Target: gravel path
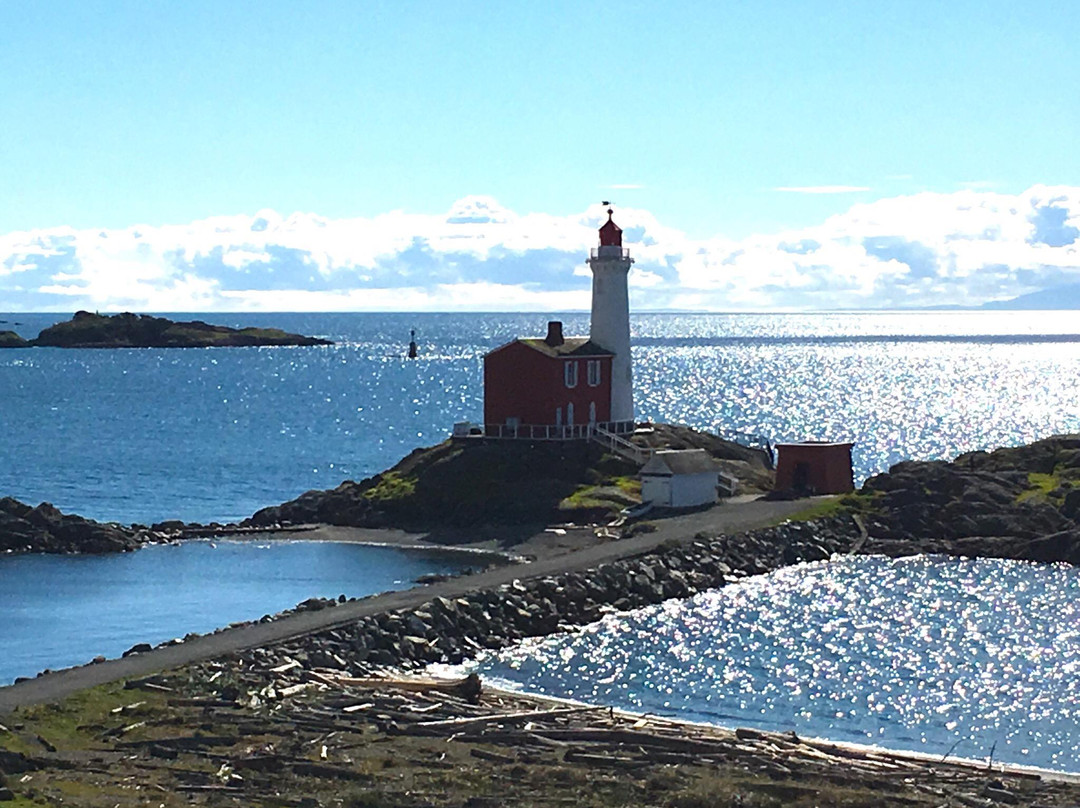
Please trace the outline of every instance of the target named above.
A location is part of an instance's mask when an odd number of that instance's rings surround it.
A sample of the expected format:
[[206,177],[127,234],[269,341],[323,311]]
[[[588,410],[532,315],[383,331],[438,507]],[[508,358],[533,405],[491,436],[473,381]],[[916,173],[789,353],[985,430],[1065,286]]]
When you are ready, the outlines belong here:
[[360,617],[403,608],[415,608],[437,596],[453,598],[475,590],[496,587],[509,581],[581,570],[650,551],[666,541],[690,541],[700,531],[731,534],[766,526],[807,507],[807,500],[769,502],[756,500],[723,503],[706,511],[656,520],[657,531],[630,538],[594,544],[568,553],[541,557],[529,564],[505,566],[405,590],[390,592],[318,611],[297,613],[271,622],[236,627],[171,646],[123,658],[55,672],[0,689],[0,716],[19,706],[60,700],[80,690],[121,679],[135,678],[248,649],[267,645],[353,621]]

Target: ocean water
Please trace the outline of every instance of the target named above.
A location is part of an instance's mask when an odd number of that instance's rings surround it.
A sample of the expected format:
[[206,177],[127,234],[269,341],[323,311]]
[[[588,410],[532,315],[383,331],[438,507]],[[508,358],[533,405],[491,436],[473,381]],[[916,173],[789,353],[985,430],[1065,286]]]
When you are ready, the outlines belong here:
[[19,676],[32,676],[44,668],[56,669],[84,663],[100,654],[114,658],[138,642],[160,643],[193,632],[205,633],[234,621],[250,620],[291,607],[310,597],[359,597],[383,591],[408,588],[417,576],[428,573],[459,573],[474,565],[467,556],[328,542],[270,541],[198,541],[145,547],[136,552],[103,556],[0,556],[0,686]]
[[[996,758],[1079,771],[1077,571],[1067,568],[989,561],[844,559],[835,563],[792,568],[680,602],[610,618],[580,633],[533,643],[482,663],[485,671],[545,692],[726,724],[751,725],[894,747],[978,757],[996,744]],[[0,351],[0,494],[104,520],[148,523],[162,519],[233,521],[304,492],[376,474],[417,447],[442,441],[455,421],[482,419],[482,355],[516,336],[543,334],[548,314],[235,314],[204,317],[229,326],[266,325],[337,340],[330,348],[69,351],[42,349]],[[1080,315],[1076,312],[934,312],[930,313],[702,315],[642,314],[631,317],[637,417],[760,434],[774,441],[810,439],[851,440],[859,480],[905,458],[935,459],[1080,429]],[[137,641],[155,642],[279,610],[311,596],[359,595],[400,585],[442,564],[345,545],[226,543],[155,547],[112,558],[0,557],[0,681],[123,651]],[[0,314],[0,326],[29,336],[69,315]],[[587,314],[563,314],[567,334],[588,332]],[[422,358],[404,360],[410,328],[417,329]]]
[[[178,350],[96,350],[26,349],[0,351],[0,493],[30,502],[51,501],[62,509],[102,520],[145,523],[172,518],[203,522],[235,520],[304,492],[376,474],[415,448],[443,440],[456,420],[482,420],[482,358],[485,352],[519,335],[543,334],[548,314],[218,314],[186,315],[232,326],[266,325],[337,340],[333,347]],[[636,314],[631,317],[637,417],[760,434],[774,441],[809,439],[852,440],[859,480],[904,458],[949,458],[963,451],[1013,444],[1080,427],[1080,313],[1074,312],[965,312],[825,314]],[[33,338],[41,328],[70,315],[0,314],[0,326]],[[560,314],[568,334],[588,332],[587,314]],[[411,328],[416,328],[422,356],[416,362],[403,359]]]
[[926,753],[1010,762],[1066,771],[1080,772],[1080,570],[1068,566],[994,560],[967,560],[921,557],[893,560],[876,557],[847,558],[790,567],[693,597],[608,617],[580,631],[533,640],[483,658],[467,667],[512,688],[636,711],[732,727],[744,726]]

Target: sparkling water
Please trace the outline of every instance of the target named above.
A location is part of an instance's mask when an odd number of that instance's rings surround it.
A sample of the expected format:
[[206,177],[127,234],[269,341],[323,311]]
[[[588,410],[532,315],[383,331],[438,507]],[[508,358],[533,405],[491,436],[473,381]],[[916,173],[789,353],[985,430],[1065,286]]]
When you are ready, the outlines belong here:
[[995,560],[962,560],[923,556],[896,560],[874,557],[851,557],[790,567],[695,596],[608,617],[580,631],[527,641],[467,666],[511,688],[730,727],[747,726],[934,754],[993,759],[1069,771],[1080,770],[1080,570],[1069,566]]
[[[544,334],[547,314],[252,314],[248,315],[192,315],[230,326],[264,325],[337,340],[332,347],[96,350],[16,349],[0,351],[0,493],[35,504],[41,500],[92,518],[126,522],[235,520],[314,488],[327,488],[385,470],[414,448],[440,442],[456,421],[483,419],[482,356],[515,336]],[[856,476],[860,479],[904,458],[950,458],[961,451],[1015,444],[1080,427],[1080,318],[1077,312],[939,312],[799,315],[643,314],[631,318],[637,417],[760,434],[774,441],[809,439],[854,440]],[[68,315],[0,314],[0,329],[14,329],[29,337]],[[588,333],[588,315],[564,314],[566,334]],[[411,329],[416,328],[421,358],[404,359]]]

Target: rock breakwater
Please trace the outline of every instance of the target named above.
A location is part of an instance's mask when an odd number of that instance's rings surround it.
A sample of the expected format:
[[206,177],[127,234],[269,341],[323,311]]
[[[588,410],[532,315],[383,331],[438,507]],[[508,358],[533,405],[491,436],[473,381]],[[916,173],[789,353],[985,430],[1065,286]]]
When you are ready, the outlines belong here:
[[[239,653],[246,665],[271,668],[295,663],[305,668],[322,668],[353,676],[367,675],[378,669],[423,667],[431,663],[458,664],[485,649],[500,649],[526,637],[541,636],[597,621],[606,611],[635,609],[673,598],[685,598],[747,576],[768,572],[792,563],[828,559],[833,553],[846,552],[860,536],[851,519],[839,518],[811,523],[791,524],[744,534],[706,538],[606,564],[590,570],[523,580],[456,598],[436,597],[417,608],[386,612],[269,647]],[[332,609],[332,600],[317,605]]]

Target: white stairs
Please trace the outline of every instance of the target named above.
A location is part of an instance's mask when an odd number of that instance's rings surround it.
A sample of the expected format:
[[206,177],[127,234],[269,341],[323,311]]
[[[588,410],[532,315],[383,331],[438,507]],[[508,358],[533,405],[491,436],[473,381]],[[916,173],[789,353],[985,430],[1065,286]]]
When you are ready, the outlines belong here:
[[652,456],[653,450],[640,447],[622,437],[599,426],[591,425],[589,432],[589,439],[598,443],[619,455],[641,466],[645,464]]

